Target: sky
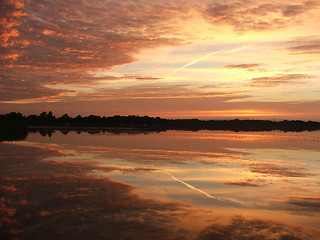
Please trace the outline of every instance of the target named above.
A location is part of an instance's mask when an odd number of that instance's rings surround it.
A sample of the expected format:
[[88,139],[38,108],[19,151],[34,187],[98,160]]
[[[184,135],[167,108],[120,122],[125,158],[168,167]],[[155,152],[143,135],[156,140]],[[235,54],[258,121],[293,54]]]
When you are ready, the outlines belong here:
[[320,121],[320,0],[292,0],[169,0],[54,0],[2,0],[0,7],[0,54],[1,58],[0,95],[0,114],[14,111],[26,114],[38,114],[44,111],[51,111],[57,116],[67,113],[71,116],[92,114],[104,116],[123,115],[145,115],[172,118],[227,119],[263,119],[272,120],[295,119]]

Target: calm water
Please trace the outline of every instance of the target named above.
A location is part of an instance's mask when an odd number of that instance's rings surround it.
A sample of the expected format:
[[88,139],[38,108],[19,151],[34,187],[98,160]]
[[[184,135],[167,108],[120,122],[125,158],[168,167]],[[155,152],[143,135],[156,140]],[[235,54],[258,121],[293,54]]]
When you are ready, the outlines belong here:
[[0,143],[1,182],[0,193],[0,207],[1,239],[279,239],[284,240],[311,239],[320,239],[320,132],[285,133],[281,132],[241,133],[209,131],[190,132],[178,131],[170,131],[162,133],[120,134],[103,133],[95,134],[70,132],[66,134],[57,131],[50,137],[34,133],[29,134],[25,141],[9,142]]

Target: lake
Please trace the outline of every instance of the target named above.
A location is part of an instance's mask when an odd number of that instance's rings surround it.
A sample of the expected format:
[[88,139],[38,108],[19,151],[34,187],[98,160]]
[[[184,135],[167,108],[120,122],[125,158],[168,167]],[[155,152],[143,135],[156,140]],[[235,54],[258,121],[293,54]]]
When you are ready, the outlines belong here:
[[312,240],[320,239],[320,132],[279,132],[184,131],[112,133],[108,132],[63,132],[57,131],[49,136],[45,133],[30,133],[24,141],[0,142],[1,183],[0,192],[0,207],[1,239],[195,239],[199,240],[212,239],[269,239],[290,240],[305,239]]

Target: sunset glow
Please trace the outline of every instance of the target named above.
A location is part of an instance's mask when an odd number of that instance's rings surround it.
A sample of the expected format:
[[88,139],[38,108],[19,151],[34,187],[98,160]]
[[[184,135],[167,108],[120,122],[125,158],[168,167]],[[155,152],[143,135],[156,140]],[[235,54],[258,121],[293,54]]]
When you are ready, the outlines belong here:
[[282,119],[320,120],[320,57],[320,1],[284,0],[280,2],[275,0],[250,1],[240,0],[176,0],[166,1],[101,0],[76,2],[70,1],[47,1],[4,0],[1,9],[0,25],[2,29],[0,37],[1,56],[0,99],[0,113],[15,111],[25,114],[37,114],[43,111],[53,111],[57,116],[67,113],[73,116],[94,114],[99,115],[144,115],[174,118],[227,119],[234,118],[257,119]]

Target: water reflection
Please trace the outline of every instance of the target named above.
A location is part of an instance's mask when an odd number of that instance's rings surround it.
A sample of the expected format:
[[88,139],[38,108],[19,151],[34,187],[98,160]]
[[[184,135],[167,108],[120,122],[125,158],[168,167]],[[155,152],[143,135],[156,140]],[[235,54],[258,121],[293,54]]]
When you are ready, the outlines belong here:
[[137,129],[106,128],[90,128],[80,127],[73,129],[70,130],[69,128],[57,130],[53,128],[51,130],[49,127],[45,127],[42,129],[38,127],[38,128],[33,129],[31,128],[30,127],[29,132],[34,133],[38,133],[42,136],[47,137],[45,136],[52,137],[56,132],[60,132],[64,135],[68,135],[70,133],[74,133],[74,132],[78,134],[84,133],[95,134],[106,134],[106,133],[118,135],[121,134],[138,135],[142,134],[159,133],[163,131],[153,130],[145,130],[145,131]]
[[0,195],[1,217],[1,239],[74,239],[283,239],[319,239],[320,212],[319,148],[320,132],[306,133],[240,133],[203,131],[197,132],[180,132],[171,131],[162,133],[136,134],[115,134],[107,132],[97,134],[70,132],[66,135],[58,131],[50,137],[31,132],[26,141],[0,143],[1,179]]
[[104,178],[100,178],[87,173],[94,169],[99,169],[103,171],[113,171],[115,168],[100,168],[92,164],[72,162],[68,163],[49,161],[42,161],[43,157],[62,154],[57,152],[31,147],[1,144],[1,161],[3,165],[2,174],[1,201],[2,211],[1,220],[3,232],[2,239],[9,239],[15,236],[21,236],[25,239],[75,239],[109,239],[129,239],[133,236],[139,239],[159,239],[182,235],[171,225],[178,218],[180,208],[185,207],[181,203],[171,202],[165,202],[144,198],[132,193],[134,186]]

